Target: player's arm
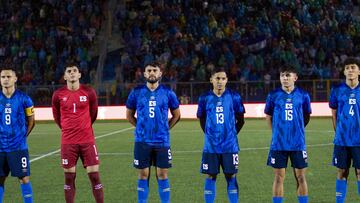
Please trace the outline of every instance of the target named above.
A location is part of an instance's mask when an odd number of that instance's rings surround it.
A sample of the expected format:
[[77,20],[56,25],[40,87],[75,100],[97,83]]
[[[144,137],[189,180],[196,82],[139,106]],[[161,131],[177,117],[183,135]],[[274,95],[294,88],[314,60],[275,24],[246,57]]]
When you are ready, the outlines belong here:
[[244,118],[244,114],[242,113],[236,113],[235,115],[236,123],[235,125],[237,134],[239,133],[243,126],[245,122]]
[[308,113],[304,113],[303,118],[304,116],[303,120],[304,118],[304,127],[306,127],[310,120],[310,114]]
[[90,112],[91,122],[93,123],[95,122],[97,118],[98,108],[98,103],[96,93],[94,89],[91,89],[89,95],[89,101],[90,109],[89,107]]
[[200,125],[204,133],[205,133],[206,118],[206,114],[203,115],[203,116],[199,118],[200,122]]
[[175,126],[175,124],[179,121],[181,116],[180,109],[181,108],[177,108],[177,109],[170,110],[170,112],[172,115],[173,116],[169,119],[168,124],[170,129]]
[[33,106],[30,107],[25,109],[25,113],[27,122],[27,132],[26,136],[30,136],[29,135],[34,127],[35,125],[35,121],[34,110]]
[[266,120],[268,125],[271,130],[272,130],[272,116],[266,114]]
[[334,131],[336,130],[336,126],[337,114],[337,109],[332,109],[332,120]]
[[134,126],[136,126],[137,120],[135,116],[135,114],[136,110],[127,108],[126,111],[126,119]]
[[55,122],[59,127],[61,130],[60,114],[60,104],[58,99],[57,98],[56,93],[54,93],[52,97],[52,109],[53,117]]

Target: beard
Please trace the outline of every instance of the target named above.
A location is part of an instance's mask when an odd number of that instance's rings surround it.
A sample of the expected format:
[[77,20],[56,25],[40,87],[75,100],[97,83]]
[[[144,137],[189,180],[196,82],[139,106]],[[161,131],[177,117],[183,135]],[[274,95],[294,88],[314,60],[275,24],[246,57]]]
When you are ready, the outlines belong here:
[[157,83],[160,79],[160,77],[156,78],[158,77],[148,77],[150,78],[146,78],[146,82],[148,82],[152,84]]

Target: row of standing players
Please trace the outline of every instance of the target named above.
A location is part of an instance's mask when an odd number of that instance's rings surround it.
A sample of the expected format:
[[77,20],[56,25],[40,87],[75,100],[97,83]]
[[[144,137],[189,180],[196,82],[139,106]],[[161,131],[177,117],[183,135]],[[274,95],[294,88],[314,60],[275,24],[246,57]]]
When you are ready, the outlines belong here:
[[[170,202],[170,188],[167,171],[171,167],[172,157],[170,146],[169,131],[180,119],[179,103],[174,92],[159,83],[162,75],[161,64],[155,62],[145,66],[144,75],[147,83],[134,88],[128,96],[126,118],[135,128],[134,167],[138,169],[138,202],[148,202],[150,166],[155,166],[161,202]],[[216,194],[215,183],[221,165],[227,182],[227,191],[229,202],[238,202],[238,187],[236,176],[238,169],[238,153],[239,149],[237,136],[244,124],[245,109],[240,94],[227,88],[227,74],[223,68],[216,68],[212,73],[210,78],[213,88],[199,97],[197,115],[204,134],[205,142],[202,155],[201,172],[207,175],[204,188],[204,202],[214,202]],[[52,100],[52,109],[55,122],[62,131],[61,148],[61,158],[65,178],[64,191],[66,203],[74,203],[75,193],[76,163],[80,157],[90,179],[94,198],[97,203],[104,202],[103,188],[99,175],[99,160],[92,125],[96,121],[98,104],[95,90],[80,83],[81,74],[76,63],[67,63],[64,74],[65,86],[55,91]],[[287,64],[279,68],[281,86],[267,95],[265,110],[267,123],[272,130],[272,139],[267,164],[274,169],[273,196],[272,202],[277,203],[283,201],[283,184],[288,160],[290,159],[297,183],[298,203],[308,202],[308,192],[306,178],[307,158],[305,139],[305,127],[310,119],[311,110],[309,93],[294,85],[298,77],[295,69]],[[12,176],[19,178],[24,202],[33,202],[32,188],[29,177],[30,173],[28,148],[26,139],[35,125],[33,103],[30,97],[15,88],[17,77],[14,69],[5,67],[0,71],[2,91],[0,98],[1,127],[0,148],[0,202],[2,202],[4,191],[4,182],[10,171]],[[344,73],[346,81],[332,89],[329,104],[332,111],[333,126],[335,131],[333,165],[337,167],[336,192],[336,203],[345,202],[348,175],[352,159],[356,173],[360,195],[360,133],[358,129],[360,125],[360,107],[357,103],[360,98],[359,76],[360,72],[360,62],[354,58],[347,58],[344,63]],[[169,108],[172,116],[168,119]]]

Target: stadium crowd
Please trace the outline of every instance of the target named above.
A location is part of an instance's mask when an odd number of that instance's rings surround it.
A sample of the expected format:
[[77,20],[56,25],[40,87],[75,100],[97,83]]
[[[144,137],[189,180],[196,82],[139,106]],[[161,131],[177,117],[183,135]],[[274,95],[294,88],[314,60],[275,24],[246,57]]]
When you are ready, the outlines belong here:
[[[89,51],[97,33],[99,31],[103,17],[101,5],[103,1],[93,0],[75,0],[77,1],[49,0],[38,1],[32,0],[0,0],[0,60],[1,64],[10,64],[16,67],[19,75],[19,85],[45,85],[59,82],[62,78],[65,62],[70,58],[75,59],[79,62],[80,66],[85,73],[89,70],[89,63],[91,59],[89,55]],[[90,81],[86,76],[89,74],[84,74],[85,80]]]
[[360,21],[353,11],[356,1],[345,0],[341,1],[310,0],[296,1],[265,0],[247,1],[224,0],[210,1],[193,1],[187,0],[182,1],[166,0],[162,1],[130,1],[125,5],[117,5],[114,22],[123,36],[124,48],[120,53],[122,70],[126,82],[138,82],[142,81],[140,68],[145,64],[155,59],[159,59],[166,63],[166,74],[162,81],[168,82],[187,81],[208,81],[210,71],[215,65],[225,66],[229,73],[229,79],[243,82],[276,79],[277,69],[280,63],[288,63],[294,65],[301,73],[301,79],[323,79],[339,77],[339,64],[348,56],[358,56],[359,50],[359,43]]
[[[111,103],[118,104],[124,102],[131,86],[126,84],[143,82],[142,69],[144,65],[156,59],[163,62],[165,70],[162,82],[169,83],[184,102],[196,102],[197,91],[191,93],[188,86],[179,88],[179,82],[200,81],[207,81],[214,66],[223,66],[227,70],[230,81],[240,81],[241,85],[237,88],[244,95],[244,91],[252,97],[245,100],[264,100],[260,95],[265,95],[270,89],[271,80],[277,80],[277,70],[280,64],[285,63],[294,65],[300,73],[300,79],[318,79],[339,78],[340,63],[348,56],[358,57],[359,47],[360,20],[358,14],[358,1],[342,0],[306,0],[300,1],[278,0],[264,0],[246,1],[224,0],[200,1],[190,0],[132,1],[118,0],[113,12],[112,26],[114,35],[122,36],[120,49],[108,55],[107,59],[116,69],[108,75],[112,84],[110,90],[99,91],[100,98],[112,97]],[[83,83],[92,83],[97,59],[90,57],[89,52],[94,49],[94,42],[104,19],[104,3],[109,1],[83,0],[46,0],[38,1],[30,0],[20,1],[0,0],[0,64],[11,64],[17,68],[19,79],[18,85],[58,85],[64,82],[62,76],[65,62],[69,59],[76,60],[81,66]],[[52,89],[47,88],[34,90],[29,87],[27,93],[39,99],[34,102],[38,105],[48,105]],[[243,88],[249,82],[259,83],[248,88]],[[106,66],[104,72],[108,71]]]

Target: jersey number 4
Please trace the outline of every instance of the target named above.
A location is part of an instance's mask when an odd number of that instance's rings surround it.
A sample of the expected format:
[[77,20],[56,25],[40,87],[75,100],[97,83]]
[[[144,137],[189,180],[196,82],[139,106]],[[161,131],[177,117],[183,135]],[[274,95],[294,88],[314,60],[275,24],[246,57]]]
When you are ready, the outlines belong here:
[[349,104],[351,105],[349,110],[349,114],[352,116],[354,116],[355,112],[354,111],[354,106],[356,103],[356,99],[352,98],[350,99],[349,100]]

